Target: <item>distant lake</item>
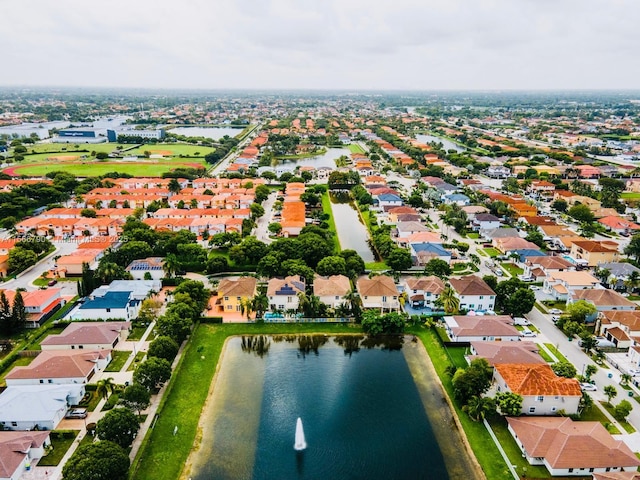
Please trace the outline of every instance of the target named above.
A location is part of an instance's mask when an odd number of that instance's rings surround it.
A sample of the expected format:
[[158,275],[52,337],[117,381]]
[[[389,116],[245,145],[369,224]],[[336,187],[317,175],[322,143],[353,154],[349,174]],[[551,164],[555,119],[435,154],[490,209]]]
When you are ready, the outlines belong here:
[[[211,400],[204,408],[201,441],[191,458],[188,476],[194,480],[255,479],[379,479],[472,480],[476,478],[455,428],[451,423],[451,413],[442,397],[443,393],[422,345],[410,341],[410,337],[378,338],[373,339],[362,336],[288,335],[284,336],[256,336],[231,338],[227,342]],[[302,418],[307,448],[299,453],[293,449],[297,417]]]
[[458,152],[464,152],[465,148],[447,139],[442,138],[430,135],[423,134],[419,134],[415,136],[418,141],[426,144],[434,142],[437,143],[442,143],[445,150],[455,149]]
[[289,160],[283,160],[279,161],[276,169],[278,172],[293,171],[296,167],[311,166],[315,168],[326,167],[336,168],[335,160],[341,156],[350,156],[350,150],[345,148],[328,148],[324,154],[314,156],[301,159]]
[[202,137],[209,138],[216,141],[225,136],[233,137],[239,134],[243,131],[243,127],[238,128],[226,127],[176,127],[167,131],[177,135],[181,135],[189,137]]

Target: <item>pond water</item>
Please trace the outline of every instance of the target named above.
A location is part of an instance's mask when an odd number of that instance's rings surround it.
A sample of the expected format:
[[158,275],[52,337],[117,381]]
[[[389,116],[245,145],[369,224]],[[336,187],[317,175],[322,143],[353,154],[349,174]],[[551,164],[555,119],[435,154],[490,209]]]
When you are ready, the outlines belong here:
[[341,156],[344,155],[348,157],[350,155],[350,151],[345,148],[328,148],[324,154],[306,158],[294,160],[281,160],[276,167],[276,171],[280,173],[287,171],[293,171],[296,167],[305,166],[312,166],[316,168],[327,167],[336,168],[335,160]]
[[176,127],[169,130],[169,132],[177,135],[181,135],[189,137],[203,137],[212,139],[216,141],[226,135],[233,137],[239,134],[243,131],[243,128],[219,127]]
[[[360,336],[272,336],[236,337],[228,340],[210,401],[201,418],[202,436],[197,451],[192,455],[187,477],[197,480],[224,479],[475,479],[474,469],[451,422],[451,412],[442,410],[442,392],[421,344],[411,342],[408,336],[387,340],[371,339]],[[307,448],[299,453],[293,449],[298,416],[302,420]]]
[[363,223],[354,205],[350,202],[341,202],[331,194],[331,207],[339,241],[342,250],[351,249],[356,251],[363,259],[365,263],[376,261],[375,257],[368,243],[369,237],[369,233],[366,227]]
[[447,139],[435,136],[423,134],[416,135],[416,139],[420,142],[427,144],[433,142],[438,143],[442,143],[445,150],[455,149],[458,152],[464,152],[465,148]]

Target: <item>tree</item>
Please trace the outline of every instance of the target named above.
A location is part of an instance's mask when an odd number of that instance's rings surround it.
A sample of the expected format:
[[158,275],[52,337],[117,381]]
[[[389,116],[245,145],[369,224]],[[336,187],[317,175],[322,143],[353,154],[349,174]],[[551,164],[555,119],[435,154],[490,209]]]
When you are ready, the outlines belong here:
[[442,306],[447,314],[454,314],[459,312],[460,301],[456,294],[455,290],[449,285],[447,285],[439,296],[438,301]]
[[104,417],[97,422],[96,431],[97,436],[103,440],[110,441],[115,443],[123,448],[128,448],[132,444],[139,429],[140,425],[138,417],[130,410],[126,408],[114,408],[106,413]]
[[487,275],[483,276],[483,280],[495,293],[498,283],[497,277],[492,275]]
[[408,250],[401,248],[393,248],[385,260],[386,264],[394,271],[402,271],[411,268],[413,262],[412,261],[411,254]]
[[470,365],[465,369],[458,369],[454,375],[452,380],[454,392],[454,396],[459,400],[462,405],[466,405],[474,396],[480,396],[489,389],[493,372],[492,368],[484,357],[472,361]]
[[315,295],[308,295],[303,292],[299,292],[297,295],[299,299],[299,309],[303,314],[307,318],[315,318],[319,316],[323,305],[320,301],[319,297]]
[[619,404],[614,407],[613,415],[616,420],[621,421],[625,421],[628,416],[633,408],[630,402],[626,400],[622,400]]
[[603,389],[603,393],[604,393],[608,400],[608,404],[611,405],[611,399],[616,397],[618,392],[617,392],[616,388],[612,385],[606,385]]
[[0,332],[4,335],[8,336],[14,333],[14,327],[11,314],[11,307],[9,302],[4,292],[5,291],[0,291]]
[[133,377],[134,382],[140,384],[151,391],[159,387],[171,377],[171,367],[168,361],[164,359],[155,357],[150,357],[138,366],[134,372]]
[[448,278],[452,272],[450,265],[444,260],[438,258],[434,258],[425,265],[423,273],[430,276],[432,275],[442,279]]
[[567,211],[569,216],[573,218],[580,223],[584,223],[591,224],[596,218],[587,205],[580,204],[576,204]]
[[570,363],[565,361],[561,361],[551,365],[552,369],[556,375],[567,378],[573,378],[576,376],[577,372],[576,368]]
[[20,272],[37,263],[37,255],[34,251],[23,248],[23,247],[16,246],[9,251],[8,256],[8,267],[11,272]]
[[[588,364],[585,369],[585,377],[587,381],[590,381],[591,377],[597,372],[597,368],[595,365],[589,364]],[[622,376],[621,374],[621,379],[625,375],[624,373]]]
[[569,317],[572,321],[580,323],[580,324],[585,322],[587,317],[595,315],[597,311],[596,307],[592,304],[587,302],[584,300],[578,300],[578,301],[571,303],[566,309],[565,313],[569,315]]
[[98,442],[87,443],[80,446],[64,465],[62,471],[64,480],[127,480],[130,461],[129,457],[125,450],[117,444],[113,442],[103,440]]
[[161,303],[160,301],[148,298],[148,299],[143,300],[137,317],[136,322],[146,324],[148,324],[156,320],[161,307]]
[[384,334],[393,334],[403,332],[406,322],[405,315],[394,312],[381,315],[374,310],[367,310],[362,316],[362,320],[361,320],[363,331],[373,336]]
[[[258,185],[255,189],[255,200],[257,203],[261,203],[268,198],[270,191],[269,187],[265,185]],[[264,172],[262,176],[267,179],[266,173],[271,173],[270,177],[273,177],[270,179],[275,179],[275,174],[272,172]]]
[[164,258],[162,266],[166,276],[170,278],[178,271],[182,268],[176,254],[170,253]]
[[181,190],[181,188],[180,184],[176,178],[172,178],[169,182],[167,187],[170,192],[174,194],[178,194]]
[[473,396],[462,409],[462,410],[466,412],[473,421],[481,421],[488,415],[496,411],[496,404],[493,398],[480,396]]
[[346,275],[346,263],[345,259],[339,256],[328,256],[319,261],[315,271],[320,275],[324,276],[339,275]]
[[624,253],[629,256],[633,257],[636,261],[640,261],[640,234],[635,234],[631,239],[628,245],[624,249]]
[[97,384],[96,393],[100,397],[104,397],[102,398],[107,399],[114,389],[115,385],[113,377],[109,377],[98,380]]
[[173,338],[161,335],[156,337],[149,345],[148,352],[148,356],[162,358],[172,363],[178,352],[179,346]]
[[258,203],[252,203],[250,206],[250,210],[252,218],[256,219],[261,217],[265,214],[265,210],[263,206]]
[[277,222],[273,222],[275,223],[270,223],[267,228],[269,232],[275,235],[279,235],[281,233],[282,229],[282,225]]
[[504,313],[510,314],[515,317],[520,317],[528,313],[533,309],[536,299],[533,291],[527,288],[519,288],[514,294],[505,301]]
[[126,407],[137,412],[140,417],[141,412],[150,406],[150,393],[143,385],[135,383],[126,387],[120,396],[120,402]]
[[563,199],[558,199],[551,203],[551,208],[559,212],[566,212],[568,208],[568,203]]
[[25,306],[22,294],[20,291],[17,291],[15,295],[11,311],[11,327],[12,332],[16,332],[21,330],[25,328],[27,317]]
[[502,311],[508,314],[507,310],[511,310],[513,306],[509,299],[520,289],[528,289],[525,283],[515,277],[498,283],[495,289],[496,296],[495,305],[496,310]]
[[365,272],[365,262],[355,250],[345,249],[347,250],[342,250],[339,254],[339,256],[345,259],[346,267],[346,275],[350,278],[354,278],[361,274]]
[[580,344],[582,348],[585,352],[588,352],[597,346],[597,340],[594,335],[587,331],[582,332],[580,335],[581,340]]
[[522,411],[523,398],[521,395],[511,392],[501,392],[496,395],[496,400],[497,406],[501,414],[507,416],[519,416]]

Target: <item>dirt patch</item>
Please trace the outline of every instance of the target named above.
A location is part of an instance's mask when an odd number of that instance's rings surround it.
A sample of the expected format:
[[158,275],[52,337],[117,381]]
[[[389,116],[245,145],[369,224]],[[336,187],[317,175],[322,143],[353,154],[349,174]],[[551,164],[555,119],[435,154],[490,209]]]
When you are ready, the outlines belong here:
[[148,151],[152,153],[150,154],[156,154],[165,156],[169,156],[174,154],[174,152],[173,151],[165,150],[155,150],[149,149]]
[[47,157],[47,160],[60,161],[73,161],[78,159],[80,157],[78,156],[54,156],[50,157]]

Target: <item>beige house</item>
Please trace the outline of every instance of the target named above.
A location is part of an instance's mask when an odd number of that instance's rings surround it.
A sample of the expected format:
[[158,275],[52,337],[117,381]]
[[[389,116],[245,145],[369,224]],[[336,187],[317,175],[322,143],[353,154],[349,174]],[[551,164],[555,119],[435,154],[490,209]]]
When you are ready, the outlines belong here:
[[343,275],[335,275],[327,277],[321,277],[319,276],[314,279],[313,288],[314,295],[319,297],[320,301],[325,304],[334,309],[345,303],[344,297],[351,291],[351,284],[349,278]]
[[566,300],[570,290],[577,290],[601,288],[599,280],[588,272],[584,271],[560,271],[548,274],[544,281],[543,287],[543,291],[552,295],[557,300]]
[[618,244],[614,242],[597,241],[587,240],[582,240],[580,241],[574,241],[571,247],[570,254],[574,259],[586,261],[589,267],[596,267],[598,264],[615,262],[619,261]]
[[356,283],[357,290],[360,296],[364,308],[375,308],[383,310],[395,310],[399,309],[399,293],[395,284],[392,278],[384,275],[378,275],[370,279],[366,277],[359,278]]
[[435,276],[428,276],[424,277],[408,277],[405,282],[405,291],[407,294],[410,304],[415,307],[424,307],[435,308],[435,302],[445,288],[444,282],[439,278]]
[[41,350],[95,350],[112,349],[121,341],[125,340],[131,327],[131,322],[77,322],[69,324],[62,333],[50,335],[41,342]]
[[298,275],[285,277],[284,279],[274,278],[269,280],[267,290],[267,295],[271,310],[276,311],[297,310],[299,306],[299,300],[298,293],[305,293],[305,281]]

